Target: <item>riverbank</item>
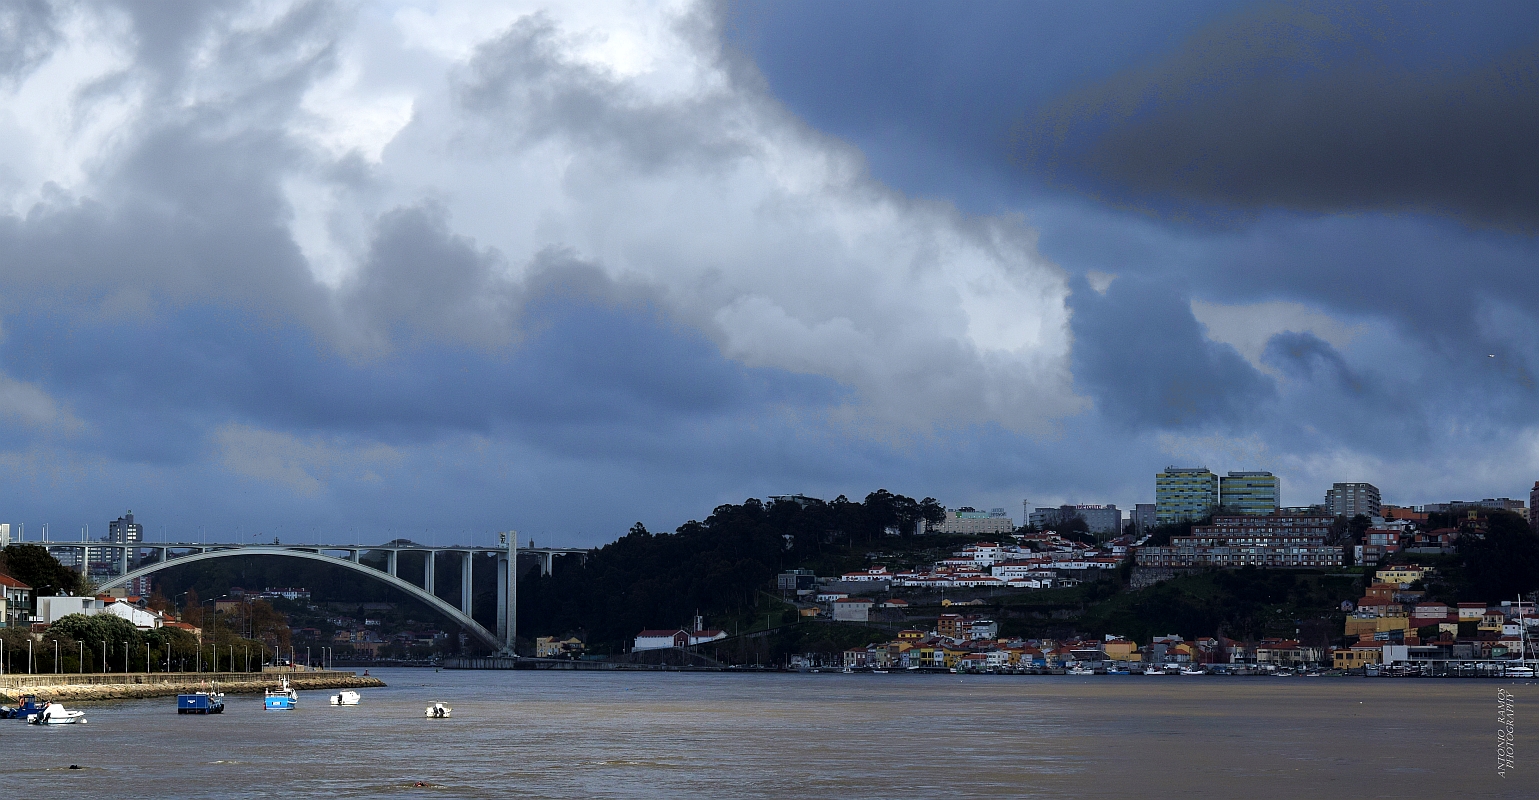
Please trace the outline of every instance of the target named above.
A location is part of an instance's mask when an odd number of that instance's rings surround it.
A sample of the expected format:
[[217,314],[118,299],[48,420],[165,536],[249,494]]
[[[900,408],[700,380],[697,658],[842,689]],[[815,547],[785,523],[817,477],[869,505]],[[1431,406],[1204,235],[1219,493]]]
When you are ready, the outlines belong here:
[[35,693],[40,699],[79,702],[86,701],[162,697],[209,689],[210,681],[225,693],[255,693],[279,686],[283,677],[287,677],[292,688],[303,690],[378,688],[387,685],[378,678],[340,671],[312,671],[289,673],[141,673],[81,675],[0,675],[0,702],[15,703],[20,694]]

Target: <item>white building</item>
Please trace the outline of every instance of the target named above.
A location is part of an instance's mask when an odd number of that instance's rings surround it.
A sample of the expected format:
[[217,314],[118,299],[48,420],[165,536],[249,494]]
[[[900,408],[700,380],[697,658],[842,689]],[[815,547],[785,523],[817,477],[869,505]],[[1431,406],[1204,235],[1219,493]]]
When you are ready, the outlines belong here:
[[57,596],[37,598],[38,616],[44,624],[51,624],[64,617],[73,614],[93,615],[106,613],[125,619],[141,630],[149,630],[163,627],[165,620],[161,612],[144,609],[120,599],[106,600],[94,597]]
[[996,508],[986,512],[948,509],[944,520],[939,526],[929,529],[934,532],[961,535],[1014,533],[1015,525],[1004,508]]
[[635,638],[632,651],[640,651],[678,647],[683,647],[689,645],[689,634],[681,629],[674,629],[670,630],[643,630]]
[[833,607],[833,619],[837,621],[858,622],[868,622],[870,609],[874,604],[873,600],[865,598],[850,598],[846,597],[835,601]]

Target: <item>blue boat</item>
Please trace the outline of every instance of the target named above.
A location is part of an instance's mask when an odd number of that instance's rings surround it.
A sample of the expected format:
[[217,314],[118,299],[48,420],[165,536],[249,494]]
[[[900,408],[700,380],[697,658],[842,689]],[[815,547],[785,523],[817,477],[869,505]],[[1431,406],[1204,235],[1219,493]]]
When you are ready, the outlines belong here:
[[222,693],[212,692],[197,692],[195,693],[178,695],[177,709],[179,714],[218,714],[223,712],[225,705]]
[[22,694],[20,698],[20,704],[16,707],[6,707],[0,708],[0,718],[26,720],[31,716],[41,712],[43,704],[38,702],[36,695],[32,694]]
[[266,690],[264,700],[264,710],[293,710],[297,705],[297,692],[290,687],[285,675],[282,680],[281,688]]

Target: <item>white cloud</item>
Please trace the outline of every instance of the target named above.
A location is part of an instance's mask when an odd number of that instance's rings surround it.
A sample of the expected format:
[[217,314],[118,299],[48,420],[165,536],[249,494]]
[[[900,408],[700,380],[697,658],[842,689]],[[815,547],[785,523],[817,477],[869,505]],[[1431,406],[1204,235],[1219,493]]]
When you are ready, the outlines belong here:
[[354,480],[378,481],[377,471],[398,464],[403,458],[395,449],[379,444],[352,444],[337,438],[325,437],[300,438],[289,434],[232,423],[215,430],[212,439],[221,465],[234,474],[283,486],[300,495],[311,496],[323,492],[334,478],[342,477]]
[[[559,249],[617,279],[650,285],[670,316],[710,334],[728,356],[747,364],[824,375],[855,389],[863,418],[906,429],[985,423],[1040,433],[1085,405],[1071,390],[1066,276],[1036,253],[1034,233],[1016,218],[967,218],[948,205],[908,198],[872,180],[859,153],[804,126],[722,53],[708,8],[684,3],[557,4],[542,8],[424,1],[325,16],[281,3],[213,19],[193,40],[184,68],[155,74],[186,77],[147,100],[142,92],[118,92],[116,102],[74,107],[81,118],[56,119],[60,101],[29,100],[32,144],[39,147],[61,135],[75,146],[30,155],[11,175],[13,200],[56,180],[92,202],[90,176],[108,126],[142,138],[209,107],[209,137],[281,129],[291,150],[267,170],[290,209],[285,224],[316,280],[344,293],[365,267],[375,222],[394,209],[429,205],[443,209],[452,233],[488,253],[495,279],[515,288],[541,253]],[[126,71],[123,86],[140,85],[122,59],[133,35],[105,19],[81,24],[24,91],[69,93],[110,70]],[[417,317],[409,325],[452,327],[456,321]],[[79,57],[74,77],[49,77]],[[303,17],[303,33],[283,28]]]
[[1258,370],[1275,375],[1276,371],[1262,363],[1262,357],[1267,343],[1274,335],[1285,332],[1311,333],[1338,349],[1343,349],[1367,330],[1367,325],[1345,323],[1327,314],[1298,303],[1279,301],[1228,305],[1193,299],[1190,304],[1195,317],[1206,329],[1206,336],[1213,341],[1232,345]]

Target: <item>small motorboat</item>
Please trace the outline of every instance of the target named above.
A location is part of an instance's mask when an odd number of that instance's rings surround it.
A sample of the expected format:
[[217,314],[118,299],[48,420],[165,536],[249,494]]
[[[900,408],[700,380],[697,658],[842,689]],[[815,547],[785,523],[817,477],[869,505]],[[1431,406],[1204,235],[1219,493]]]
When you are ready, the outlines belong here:
[[330,695],[330,704],[334,706],[354,706],[359,705],[361,698],[358,692],[350,690],[344,690],[338,694]]
[[61,703],[51,701],[44,704],[41,710],[27,719],[30,724],[46,725],[59,724],[85,724],[87,720],[83,711],[66,709]]
[[872,672],[874,674],[889,674],[889,670],[885,669],[873,669]]
[[1526,665],[1521,665],[1517,666],[1509,666],[1504,669],[1504,677],[1513,677],[1532,678],[1535,674],[1534,668]]
[[1206,671],[1200,667],[1194,666],[1189,666],[1181,669],[1179,674],[1189,676],[1205,675]]
[[1086,666],[1073,666],[1067,670],[1067,674],[1072,675],[1094,675],[1094,669]]
[[447,718],[451,716],[452,709],[441,702],[436,702],[426,708],[424,716],[428,718]]
[[297,705],[297,693],[289,684],[286,676],[283,676],[279,689],[267,689],[264,698],[264,710],[293,710]]
[[1151,665],[1143,670],[1143,675],[1166,675],[1167,673],[1157,665]]

